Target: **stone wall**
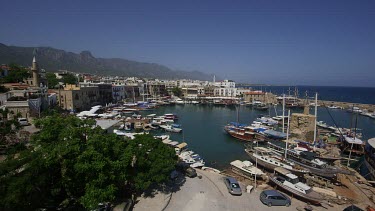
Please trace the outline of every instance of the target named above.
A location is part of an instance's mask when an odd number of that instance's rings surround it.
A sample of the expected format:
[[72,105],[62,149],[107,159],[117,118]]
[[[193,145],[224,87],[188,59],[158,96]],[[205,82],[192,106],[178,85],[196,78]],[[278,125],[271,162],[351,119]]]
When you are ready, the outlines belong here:
[[291,138],[289,139],[297,139],[306,141],[313,142],[314,127],[315,121],[315,117],[314,115],[298,113],[294,113],[291,115],[290,126],[290,130]]

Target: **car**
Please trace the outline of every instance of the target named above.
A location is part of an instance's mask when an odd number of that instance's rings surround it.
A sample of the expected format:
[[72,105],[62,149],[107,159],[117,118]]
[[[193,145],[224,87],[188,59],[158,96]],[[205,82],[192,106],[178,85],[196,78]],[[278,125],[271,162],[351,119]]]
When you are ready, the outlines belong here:
[[231,177],[226,177],[225,179],[224,177],[224,182],[227,188],[229,193],[233,195],[242,195],[242,191],[240,186],[236,179],[235,179]]
[[18,121],[21,126],[28,126],[29,124],[27,119],[25,118],[18,118]]
[[288,207],[291,205],[291,201],[290,198],[283,194],[275,190],[265,190],[261,192],[260,197],[260,201],[264,204],[270,207],[273,206],[284,206]]
[[190,165],[186,163],[182,162],[179,162],[181,163],[176,164],[176,170],[181,172],[185,175],[191,178],[193,178],[197,176],[196,170],[190,167]]

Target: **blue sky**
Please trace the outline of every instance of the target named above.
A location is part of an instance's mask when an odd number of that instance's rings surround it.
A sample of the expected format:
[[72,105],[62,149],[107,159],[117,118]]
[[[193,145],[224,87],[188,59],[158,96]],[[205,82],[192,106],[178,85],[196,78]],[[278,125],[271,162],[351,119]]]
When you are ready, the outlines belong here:
[[0,42],[8,45],[27,46],[49,46],[78,53],[83,50],[90,50],[94,56],[108,58],[114,57],[163,64],[173,69],[188,70],[196,70],[241,82],[296,85],[324,85],[375,86],[375,1],[371,0],[350,1],[342,0],[293,0],[223,1],[219,0],[211,1],[178,0],[164,1],[144,0],[130,1],[51,1],[11,1],[3,0],[0,9]]

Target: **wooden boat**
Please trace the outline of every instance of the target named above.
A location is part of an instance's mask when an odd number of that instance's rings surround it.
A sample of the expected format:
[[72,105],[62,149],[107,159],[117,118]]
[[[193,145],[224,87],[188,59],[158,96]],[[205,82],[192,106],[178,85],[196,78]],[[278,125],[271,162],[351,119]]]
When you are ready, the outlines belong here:
[[262,166],[266,169],[271,170],[269,171],[274,171],[275,168],[280,167],[287,169],[294,173],[298,175],[302,175],[308,173],[309,171],[303,168],[301,168],[285,161],[280,157],[275,155],[271,150],[263,147],[255,147],[252,149],[245,149],[245,152],[248,154],[252,161],[258,163],[256,164]]
[[[352,172],[332,166],[320,159],[319,158],[317,154],[313,152],[303,151],[297,151],[292,149],[288,149],[287,152],[287,157],[286,159],[290,162],[292,162],[301,167],[307,169],[310,173],[315,174],[322,177],[331,178],[335,177],[338,173],[345,174],[352,174]],[[270,149],[271,150],[275,153],[280,155],[284,155],[285,153],[285,148],[284,148],[273,143],[268,142],[268,145]]]
[[256,175],[257,178],[261,178],[264,174],[260,169],[255,166],[249,161],[245,161],[235,160],[230,163],[232,171],[237,174],[239,175],[247,178],[253,180]]
[[306,202],[308,202],[315,205],[319,205],[324,199],[324,197],[318,193],[314,191],[311,187],[299,181],[298,177],[287,170],[283,168],[279,167],[275,168],[275,173],[273,174],[269,177],[269,181],[277,185],[277,186],[290,193],[295,197],[297,197]]

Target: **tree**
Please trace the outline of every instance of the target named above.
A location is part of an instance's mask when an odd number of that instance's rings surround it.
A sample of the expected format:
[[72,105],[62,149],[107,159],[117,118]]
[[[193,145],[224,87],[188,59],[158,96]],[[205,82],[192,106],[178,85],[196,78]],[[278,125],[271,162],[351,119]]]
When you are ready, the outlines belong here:
[[[18,139],[17,140],[16,134],[18,130],[19,130],[21,126],[17,120],[18,117],[20,117],[20,114],[15,114],[7,109],[7,108],[3,109],[0,109],[0,145],[6,146],[11,145],[16,143]],[[8,117],[11,116],[9,120]]]
[[10,70],[8,75],[3,78],[3,81],[6,83],[14,83],[23,82],[23,81],[31,76],[30,72],[26,69],[25,68],[13,63],[9,64],[9,70]]
[[78,80],[78,78],[72,74],[71,73],[67,73],[62,79],[64,84],[76,84]]
[[37,134],[33,135],[29,149],[13,154],[8,155],[6,161],[0,164],[0,207],[7,209],[33,209],[49,205],[65,207],[69,204],[75,204],[75,209],[79,208],[92,209],[96,207],[99,202],[114,201],[124,190],[127,186],[139,192],[149,188],[151,184],[165,182],[176,161],[176,157],[173,149],[167,147],[159,140],[155,140],[151,135],[137,136],[135,140],[127,142],[113,134],[107,134],[100,127],[94,127],[94,120],[81,120],[73,116],[65,116],[57,114],[37,120],[35,124],[40,130]]
[[173,94],[178,97],[181,97],[182,95],[182,89],[181,89],[178,87],[174,87],[172,90]]
[[47,74],[46,72],[46,77],[48,84],[48,88],[53,89],[57,86],[55,85],[58,85],[59,82],[54,73],[48,72]]

